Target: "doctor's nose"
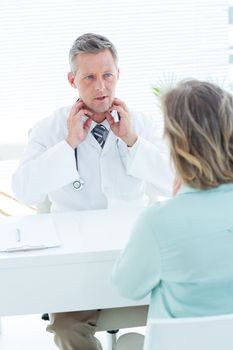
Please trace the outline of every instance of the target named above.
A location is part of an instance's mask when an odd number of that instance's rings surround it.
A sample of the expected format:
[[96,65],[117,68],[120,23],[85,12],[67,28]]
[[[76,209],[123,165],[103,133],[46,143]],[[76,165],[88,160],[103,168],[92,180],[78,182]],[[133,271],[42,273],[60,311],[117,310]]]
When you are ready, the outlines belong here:
[[105,88],[105,83],[103,79],[97,79],[95,83],[95,89],[98,91],[103,91]]

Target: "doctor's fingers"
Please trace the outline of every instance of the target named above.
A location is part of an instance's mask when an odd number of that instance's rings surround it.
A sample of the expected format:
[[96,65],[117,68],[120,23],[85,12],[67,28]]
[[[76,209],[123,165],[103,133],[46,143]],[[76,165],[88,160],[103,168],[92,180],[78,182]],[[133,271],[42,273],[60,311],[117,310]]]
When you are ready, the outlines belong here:
[[83,128],[87,133],[89,131],[92,121],[92,120],[93,119],[89,118],[84,122],[83,127]]
[[76,117],[81,119],[84,115],[85,116],[91,117],[93,114],[94,113],[89,110],[85,108],[86,109],[82,108],[84,109],[80,109],[74,116],[74,117],[78,116]]
[[126,109],[119,105],[113,105],[113,109],[117,111],[121,118],[125,119],[130,120],[130,115],[127,109]]
[[69,117],[78,113],[80,109],[82,109],[84,105],[84,102],[79,100],[79,101],[76,102],[72,107],[69,114]]
[[107,112],[105,112],[105,116],[110,126],[116,123],[115,122],[115,121],[112,115],[111,116],[111,112],[110,114],[107,110]]
[[124,102],[118,98],[114,98],[113,103],[113,104],[121,106],[125,109],[127,110],[127,105],[124,103],[126,102]]
[[68,119],[68,127],[72,124],[81,124],[82,122],[82,117],[85,116],[91,117],[93,114],[93,113],[86,109],[80,109],[79,112],[73,115],[70,115]]

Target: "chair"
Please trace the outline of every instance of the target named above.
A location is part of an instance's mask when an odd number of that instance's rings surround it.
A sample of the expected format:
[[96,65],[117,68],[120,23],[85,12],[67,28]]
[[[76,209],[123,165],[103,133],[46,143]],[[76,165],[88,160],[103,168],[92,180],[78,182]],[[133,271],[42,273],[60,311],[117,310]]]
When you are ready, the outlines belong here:
[[143,350],[144,336],[143,334],[133,332],[129,332],[120,336],[117,340],[116,350]]
[[148,319],[145,339],[144,350],[169,350],[173,349],[186,350],[233,350],[233,315],[228,315],[214,316],[190,318],[164,319]]

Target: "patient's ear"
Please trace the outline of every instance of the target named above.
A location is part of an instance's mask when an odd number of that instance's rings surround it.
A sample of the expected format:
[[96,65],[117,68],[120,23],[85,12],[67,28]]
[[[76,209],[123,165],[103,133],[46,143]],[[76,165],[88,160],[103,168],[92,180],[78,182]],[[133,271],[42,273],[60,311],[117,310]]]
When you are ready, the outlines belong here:
[[180,189],[182,185],[182,179],[176,174],[173,184],[173,188],[172,195],[174,197]]
[[74,74],[71,72],[69,72],[67,77],[70,84],[73,88],[77,88],[77,87],[74,80],[75,80]]

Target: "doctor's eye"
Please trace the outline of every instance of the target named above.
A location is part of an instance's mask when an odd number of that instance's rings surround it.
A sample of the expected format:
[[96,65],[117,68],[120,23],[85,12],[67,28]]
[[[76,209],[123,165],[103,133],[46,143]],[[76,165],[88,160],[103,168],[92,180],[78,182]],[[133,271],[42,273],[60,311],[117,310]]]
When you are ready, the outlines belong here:
[[92,80],[93,79],[93,75],[87,75],[89,76],[85,76],[84,79],[87,80]]
[[104,77],[108,79],[108,78],[112,78],[113,76],[113,74],[111,73],[106,73],[105,72]]

